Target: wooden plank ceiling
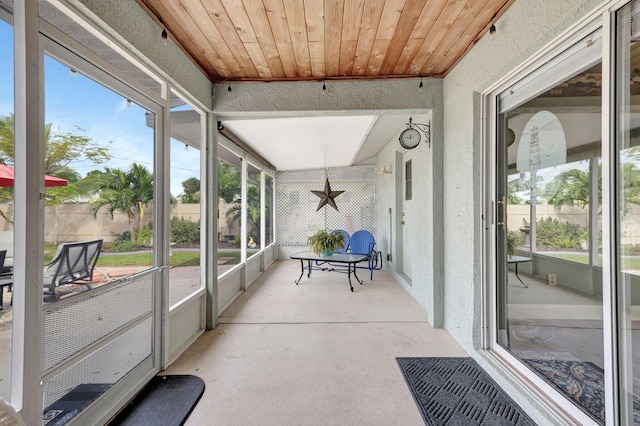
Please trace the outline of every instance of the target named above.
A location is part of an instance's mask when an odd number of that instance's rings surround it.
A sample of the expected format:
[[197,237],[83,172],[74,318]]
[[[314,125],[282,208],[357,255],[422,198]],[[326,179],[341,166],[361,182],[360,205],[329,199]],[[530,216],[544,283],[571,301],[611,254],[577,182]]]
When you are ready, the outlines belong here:
[[418,77],[443,77],[484,34],[515,0],[136,0],[160,26],[158,36],[164,27],[168,34],[212,81],[295,81],[333,79],[368,79]]

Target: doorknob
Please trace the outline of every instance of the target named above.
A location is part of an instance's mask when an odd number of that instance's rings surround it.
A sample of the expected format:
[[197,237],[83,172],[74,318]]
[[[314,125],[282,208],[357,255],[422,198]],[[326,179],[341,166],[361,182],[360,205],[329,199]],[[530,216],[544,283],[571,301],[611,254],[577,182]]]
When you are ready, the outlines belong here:
[[401,224],[404,225],[405,225],[405,221],[401,221]]

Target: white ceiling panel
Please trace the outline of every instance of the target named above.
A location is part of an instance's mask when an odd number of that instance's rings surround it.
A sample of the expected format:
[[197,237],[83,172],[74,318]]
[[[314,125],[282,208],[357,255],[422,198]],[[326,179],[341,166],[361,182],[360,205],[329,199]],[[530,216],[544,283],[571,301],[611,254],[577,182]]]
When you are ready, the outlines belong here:
[[279,170],[298,170],[348,166],[354,163],[359,152],[376,120],[376,115],[363,115],[361,116],[331,116],[230,120],[222,122],[223,126],[248,144]]

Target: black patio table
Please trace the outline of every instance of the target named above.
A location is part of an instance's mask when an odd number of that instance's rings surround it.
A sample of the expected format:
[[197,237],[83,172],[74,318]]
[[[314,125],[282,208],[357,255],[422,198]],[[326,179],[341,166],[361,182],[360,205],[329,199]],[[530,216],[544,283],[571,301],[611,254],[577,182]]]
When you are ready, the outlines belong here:
[[[353,293],[353,287],[351,281],[351,272],[361,285],[364,283],[357,277],[356,270],[356,264],[368,260],[368,256],[363,254],[339,253],[334,253],[329,256],[321,256],[309,251],[292,254],[289,258],[301,260],[301,275],[295,282],[297,286],[304,274],[305,269],[308,270],[307,275],[309,279],[315,264],[315,270],[339,272],[347,274],[350,288]],[[347,270],[335,269],[334,266],[343,267],[347,265]],[[307,266],[304,265],[306,260]]]

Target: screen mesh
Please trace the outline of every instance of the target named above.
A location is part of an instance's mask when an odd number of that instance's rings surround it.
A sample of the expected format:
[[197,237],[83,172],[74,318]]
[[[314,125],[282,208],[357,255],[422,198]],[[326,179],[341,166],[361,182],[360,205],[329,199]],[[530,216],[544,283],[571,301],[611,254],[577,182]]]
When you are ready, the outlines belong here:
[[[358,230],[364,229],[370,231],[375,237],[375,166],[356,166],[355,167],[333,168],[314,170],[279,172],[276,179],[277,211],[277,231],[279,244],[285,246],[304,246],[309,235],[320,229],[344,229],[350,234]],[[311,192],[313,190],[324,191],[325,178],[328,178],[332,191],[345,191],[335,198],[338,211],[327,205],[316,211],[321,198]]]
[[89,296],[91,292],[86,293],[89,297],[56,307],[47,308],[44,315],[44,345],[43,370],[46,371],[86,347],[134,320],[152,312],[153,281],[151,273],[112,286],[108,291],[97,293],[93,296]]
[[105,391],[132,370],[144,360],[152,354],[152,340],[153,322],[151,316],[139,324],[105,345],[81,359],[70,367],[44,383],[43,390],[43,410],[81,385],[85,385],[84,388],[93,388]]

